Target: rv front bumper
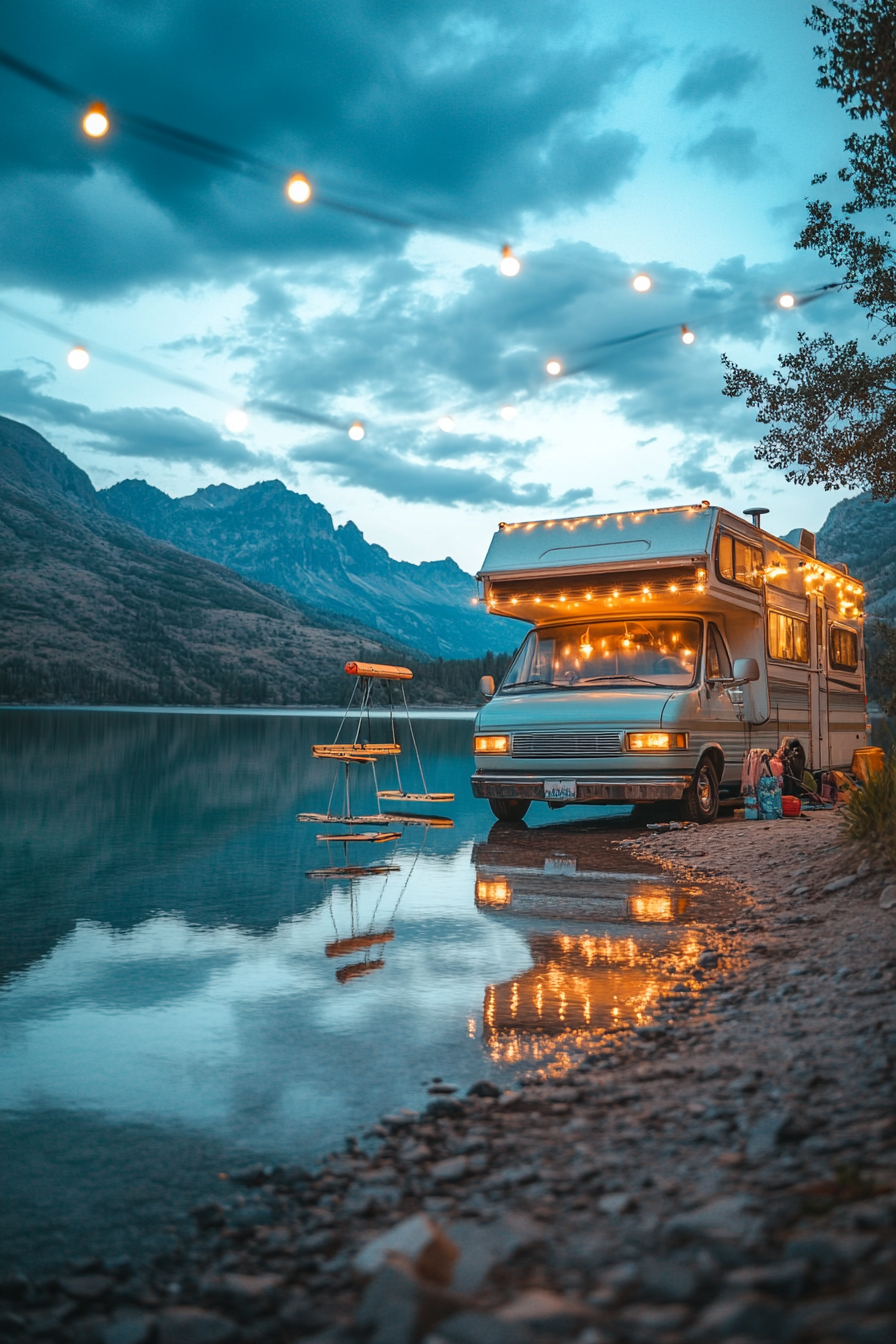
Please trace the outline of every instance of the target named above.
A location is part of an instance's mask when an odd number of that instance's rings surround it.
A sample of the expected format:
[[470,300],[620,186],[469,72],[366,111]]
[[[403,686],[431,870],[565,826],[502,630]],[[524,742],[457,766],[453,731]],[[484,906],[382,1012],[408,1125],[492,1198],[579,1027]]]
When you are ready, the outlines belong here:
[[[633,803],[680,799],[692,782],[691,775],[588,775],[575,775],[576,791],[574,802]],[[545,779],[554,780],[556,775],[540,776],[477,771],[471,778],[473,797],[480,798],[545,800]]]

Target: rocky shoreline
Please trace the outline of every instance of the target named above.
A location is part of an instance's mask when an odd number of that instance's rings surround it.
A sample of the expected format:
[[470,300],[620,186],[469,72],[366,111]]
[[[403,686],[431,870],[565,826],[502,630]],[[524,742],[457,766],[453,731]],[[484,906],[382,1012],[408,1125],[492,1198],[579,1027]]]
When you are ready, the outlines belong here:
[[738,916],[721,927],[700,927],[689,961],[671,968],[640,1026],[596,1033],[565,1070],[554,1064],[531,1072],[510,1092],[480,1083],[469,1097],[437,1096],[425,1111],[384,1116],[360,1142],[352,1137],[314,1173],[296,1167],[254,1168],[222,1178],[220,1199],[191,1210],[196,1233],[147,1267],[96,1259],[72,1265],[69,1274],[41,1283],[16,1274],[0,1283],[0,1338],[21,1344],[31,1338],[82,1344],[290,1344],[294,1340],[502,1344],[559,1341],[682,1344],[766,1340],[891,1344],[896,1327],[896,873],[840,842],[837,815],[817,813],[791,822],[726,824],[645,835],[620,844],[679,876],[709,875],[738,885]]

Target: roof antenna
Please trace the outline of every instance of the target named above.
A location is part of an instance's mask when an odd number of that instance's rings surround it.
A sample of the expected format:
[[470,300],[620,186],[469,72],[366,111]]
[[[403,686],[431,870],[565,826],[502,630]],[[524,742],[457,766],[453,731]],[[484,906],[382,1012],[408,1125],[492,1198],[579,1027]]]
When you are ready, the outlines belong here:
[[761,530],[760,521],[761,517],[769,513],[769,509],[761,507],[753,507],[743,510],[744,516],[751,516],[754,527]]

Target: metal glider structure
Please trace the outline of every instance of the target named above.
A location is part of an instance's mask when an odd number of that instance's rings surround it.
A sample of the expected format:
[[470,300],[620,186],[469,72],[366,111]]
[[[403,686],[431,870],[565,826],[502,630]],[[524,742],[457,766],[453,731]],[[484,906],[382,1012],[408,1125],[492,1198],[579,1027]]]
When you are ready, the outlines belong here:
[[[306,877],[320,879],[349,878],[350,933],[340,937],[333,911],[333,890],[329,898],[335,938],[324,947],[327,958],[339,958],[363,953],[363,959],[338,967],[335,979],[342,985],[384,966],[383,947],[395,938],[394,918],[418,860],[430,827],[451,828],[454,822],[448,817],[420,813],[383,811],[381,801],[451,802],[455,794],[428,790],[403,683],[414,676],[409,668],[352,661],[344,665],[347,674],[357,679],[333,743],[312,745],[312,757],[337,763],[326,813],[298,813],[297,822],[344,825],[348,830],[317,834],[318,841],[327,843],[331,865],[307,872]],[[377,913],[391,874],[401,869],[391,861],[356,864],[349,859],[350,844],[385,844],[397,841],[402,833],[387,826],[423,826],[423,837],[386,925],[376,928]],[[422,789],[410,792],[403,786],[398,759],[402,749],[397,736],[393,684],[401,686],[401,705],[413,746]],[[353,767],[369,765],[378,808],[375,814],[360,814],[352,811]],[[385,879],[368,925],[361,927],[355,878],[381,874]],[[386,687],[389,703],[389,739],[372,741],[371,699],[377,681]],[[395,765],[397,789],[380,789],[376,767],[391,758]],[[355,723],[350,739],[341,737],[354,708]],[[333,863],[333,845],[342,846],[342,863]],[[338,807],[333,804],[341,777],[342,797]],[[356,831],[353,827],[374,825],[379,829]]]
[[[311,746],[313,758],[335,761],[336,767],[326,812],[304,812],[296,815],[299,822],[347,826],[348,831],[319,833],[317,839],[331,845],[335,843],[344,846],[344,864],[314,870],[307,875],[315,877],[359,876],[365,873],[389,871],[384,865],[365,866],[349,862],[348,845],[360,843],[380,844],[399,839],[401,832],[390,829],[355,831],[356,826],[414,826],[449,828],[454,824],[450,817],[382,808],[382,802],[452,802],[454,793],[429,792],[403,684],[414,675],[405,667],[351,661],[345,664],[345,671],[357,681],[333,742]],[[402,749],[397,737],[394,689],[395,682],[401,686],[401,704],[414,751],[421,789],[410,792],[403,786],[398,758]],[[377,805],[376,813],[353,812],[352,801],[354,766],[370,766]],[[382,682],[388,691],[390,736],[387,740],[372,741],[371,701],[376,682]],[[380,789],[376,766],[390,759],[394,760],[397,788]],[[351,715],[355,720],[351,738],[344,740],[343,731]],[[334,802],[341,776],[342,796],[338,806]]]

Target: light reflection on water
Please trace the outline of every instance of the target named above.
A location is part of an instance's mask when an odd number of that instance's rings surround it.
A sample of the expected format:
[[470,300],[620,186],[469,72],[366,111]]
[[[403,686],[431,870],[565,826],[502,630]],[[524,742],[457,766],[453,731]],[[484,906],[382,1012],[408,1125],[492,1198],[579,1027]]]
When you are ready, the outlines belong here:
[[295,812],[325,809],[332,767],[310,759],[310,744],[332,737],[333,723],[304,716],[25,713],[0,713],[4,763],[0,791],[7,832],[0,863],[5,940],[0,991],[0,1106],[16,1114],[51,1108],[193,1127],[279,1158],[311,1158],[387,1109],[426,1104],[425,1082],[437,1074],[465,1086],[484,1074],[510,1079],[521,1066],[603,1028],[650,1018],[668,976],[693,963],[700,946],[699,923],[717,918],[717,898],[700,887],[684,888],[618,852],[619,819],[533,808],[529,828],[495,827],[486,805],[470,798],[469,719],[421,720],[416,729],[430,786],[455,792],[454,830],[407,830],[396,846],[379,846],[400,871],[353,879],[309,880],[326,851],[315,839],[322,827],[296,825]]

